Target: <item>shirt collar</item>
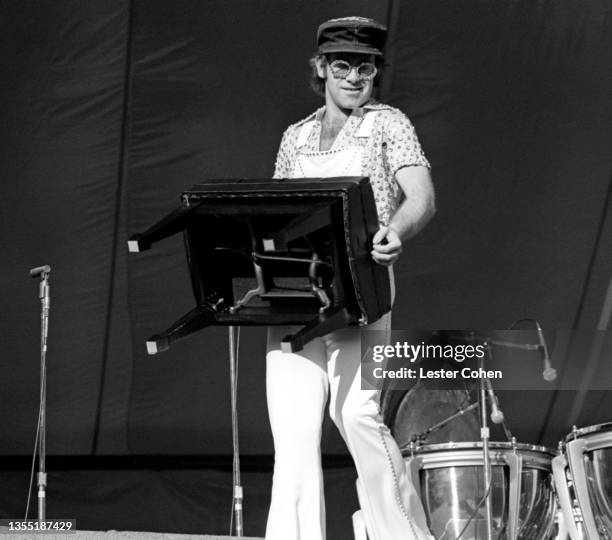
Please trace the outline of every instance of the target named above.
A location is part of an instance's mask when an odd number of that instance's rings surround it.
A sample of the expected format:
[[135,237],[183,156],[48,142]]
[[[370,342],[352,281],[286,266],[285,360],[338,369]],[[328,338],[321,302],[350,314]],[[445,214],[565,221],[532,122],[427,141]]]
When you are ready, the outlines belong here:
[[[391,106],[380,103],[373,99],[369,99],[365,104],[360,107],[353,110],[350,116],[361,117],[369,110],[382,110],[391,108]],[[314,119],[320,123],[322,119],[325,112],[325,106],[321,106],[315,113]]]

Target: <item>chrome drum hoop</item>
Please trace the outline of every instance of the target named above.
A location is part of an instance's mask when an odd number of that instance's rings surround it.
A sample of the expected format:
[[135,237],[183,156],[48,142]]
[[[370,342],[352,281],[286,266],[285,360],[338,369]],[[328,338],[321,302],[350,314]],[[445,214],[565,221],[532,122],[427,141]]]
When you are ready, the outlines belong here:
[[[454,540],[464,528],[469,527],[461,539],[480,538],[485,525],[480,516],[472,516],[477,504],[484,494],[482,475],[484,468],[481,442],[464,442],[406,447],[402,449],[408,473],[414,484],[420,486],[421,496],[429,524],[433,534],[439,540]],[[525,444],[490,442],[489,447],[492,472],[492,483],[491,490],[494,524],[493,538],[508,540],[545,540],[552,537],[556,507],[552,482],[552,460],[556,453],[549,448]]]
[[612,430],[612,422],[608,422],[580,428],[576,428],[571,431],[565,438],[565,443],[568,443],[578,438],[594,436],[600,434],[600,435],[609,434]]
[[[552,461],[556,488],[566,524],[572,540],[612,540],[612,423],[605,423],[578,429],[574,429],[560,446],[563,453]],[[577,503],[582,519],[582,528],[574,518],[574,497]]]

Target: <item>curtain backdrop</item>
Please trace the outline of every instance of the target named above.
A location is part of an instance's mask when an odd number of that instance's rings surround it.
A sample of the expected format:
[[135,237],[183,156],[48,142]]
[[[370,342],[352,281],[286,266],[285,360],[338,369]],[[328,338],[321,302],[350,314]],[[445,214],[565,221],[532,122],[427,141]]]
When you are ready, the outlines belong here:
[[[486,1],[412,0],[408,2],[392,1],[391,13],[390,74],[385,80],[385,97],[410,115],[433,164],[438,200],[438,215],[431,225],[409,245],[396,270],[401,288],[395,315],[404,327],[505,328],[521,317],[537,317],[545,329],[596,329],[612,274],[612,220],[610,193],[612,173],[612,68],[612,5],[602,0],[561,1],[514,0],[491,3]],[[516,392],[503,396],[509,424],[521,440],[552,445],[574,424],[592,424],[609,420],[611,394],[599,391],[586,394],[566,392]],[[589,369],[605,374],[606,357],[594,343],[599,338],[579,336],[574,339],[559,338],[553,356],[560,373],[558,384],[563,388],[578,388]],[[513,352],[497,351],[511,362]]]
[[[38,401],[40,312],[37,285],[26,273],[32,267],[50,263],[52,295],[48,361],[48,452],[52,454],[231,454],[227,337],[225,328],[210,328],[176,344],[166,353],[149,358],[144,347],[145,338],[175,322],[193,303],[181,238],[167,239],[141,255],[127,257],[126,241],[178,205],[180,192],[204,178],[270,177],[282,129],[311,112],[321,101],[308,89],[308,58],[314,49],[314,30],[323,19],[350,14],[371,16],[389,23],[390,39],[380,96],[410,115],[432,164],[439,212],[424,232],[406,246],[396,270],[398,285],[394,328],[505,328],[514,318],[537,317],[546,329],[596,328],[612,269],[612,226],[610,220],[612,53],[612,7],[600,0],[524,1],[447,0],[303,2],[286,1],[152,0],[33,2],[5,1],[1,32],[0,94],[2,98],[0,242],[3,263],[0,278],[0,455],[28,454],[32,450]],[[507,393],[510,426],[522,442],[553,444],[568,431],[567,419],[573,414],[580,425],[609,420],[610,392]],[[240,349],[240,409],[242,450],[253,455],[273,452],[265,403],[264,330],[244,329]],[[557,344],[553,355],[565,382],[577,364],[600,366],[603,356],[570,341]],[[329,454],[346,451],[328,420],[322,448]]]

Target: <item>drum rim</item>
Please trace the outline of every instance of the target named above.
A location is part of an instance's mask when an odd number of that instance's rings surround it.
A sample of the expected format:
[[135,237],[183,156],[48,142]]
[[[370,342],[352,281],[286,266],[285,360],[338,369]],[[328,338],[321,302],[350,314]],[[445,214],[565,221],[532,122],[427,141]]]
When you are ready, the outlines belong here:
[[[402,446],[401,451],[404,457],[410,457],[411,453],[418,454],[457,450],[482,450],[482,441],[465,441],[461,442],[437,443],[436,444],[422,445],[415,446],[413,450],[409,445]],[[511,450],[535,452],[554,456],[559,455],[557,451],[551,448],[543,446],[524,443],[514,443],[503,441],[491,441],[487,444],[491,450]]]
[[596,433],[603,431],[612,430],[612,422],[606,422],[604,423],[597,424],[590,426],[588,426],[574,430],[565,437],[564,441],[567,443],[578,438]]

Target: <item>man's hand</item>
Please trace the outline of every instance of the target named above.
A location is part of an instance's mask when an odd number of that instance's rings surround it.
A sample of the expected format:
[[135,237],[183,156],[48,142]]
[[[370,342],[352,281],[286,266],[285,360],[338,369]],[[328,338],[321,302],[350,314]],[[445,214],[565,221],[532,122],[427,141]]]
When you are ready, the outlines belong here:
[[380,228],[373,238],[373,249],[371,253],[375,262],[385,266],[390,266],[397,260],[402,251],[402,240],[405,241],[417,234],[435,213],[435,196],[429,170],[423,166],[411,166],[399,169],[396,174],[396,179],[402,189],[405,198],[393,216],[388,226]]
[[398,259],[402,251],[402,243],[397,233],[393,228],[387,227],[381,227],[374,236],[373,239],[373,249],[371,253],[375,262],[384,266],[390,266]]

